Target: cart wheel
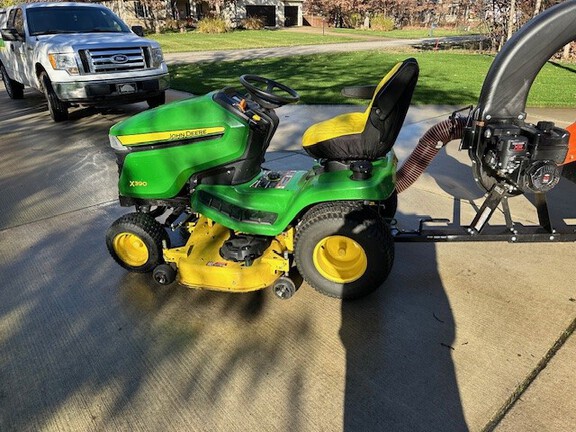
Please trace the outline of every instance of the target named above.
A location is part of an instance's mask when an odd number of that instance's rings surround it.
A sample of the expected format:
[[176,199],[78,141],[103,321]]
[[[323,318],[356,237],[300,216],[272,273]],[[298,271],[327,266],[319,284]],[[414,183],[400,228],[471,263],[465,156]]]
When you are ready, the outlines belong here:
[[295,293],[297,289],[295,284],[289,277],[282,276],[273,284],[272,288],[275,295],[282,300],[286,300],[292,297]]
[[308,213],[297,227],[296,231],[294,256],[297,268],[308,283],[318,291],[328,296],[345,299],[352,299],[364,296],[376,290],[386,279],[391,269],[394,256],[394,245],[389,226],[374,211],[352,206],[348,203],[337,203],[326,204]]
[[156,267],[153,272],[153,278],[158,284],[163,285],[168,285],[175,281],[176,277],[176,270],[170,265],[165,263],[157,266]]
[[106,243],[111,256],[123,267],[131,271],[138,272],[150,272],[157,266],[163,262],[163,241],[169,246],[169,238],[162,225],[149,215],[142,213],[131,213],[121,217],[112,224],[108,230],[106,236]]

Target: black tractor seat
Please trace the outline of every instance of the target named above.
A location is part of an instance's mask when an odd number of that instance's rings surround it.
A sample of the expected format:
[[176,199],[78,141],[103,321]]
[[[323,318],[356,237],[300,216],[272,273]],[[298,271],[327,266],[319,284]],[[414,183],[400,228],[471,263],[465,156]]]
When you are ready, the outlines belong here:
[[386,155],[392,147],[399,133],[407,113],[418,78],[419,70],[417,62],[413,57],[396,64],[393,68],[373,90],[369,87],[359,87],[358,91],[348,90],[349,95],[357,97],[363,95],[367,92],[372,93],[372,99],[367,109],[363,112],[358,112],[343,114],[315,124],[308,128],[303,135],[303,147],[313,158],[320,159],[344,161],[365,160],[375,160]]

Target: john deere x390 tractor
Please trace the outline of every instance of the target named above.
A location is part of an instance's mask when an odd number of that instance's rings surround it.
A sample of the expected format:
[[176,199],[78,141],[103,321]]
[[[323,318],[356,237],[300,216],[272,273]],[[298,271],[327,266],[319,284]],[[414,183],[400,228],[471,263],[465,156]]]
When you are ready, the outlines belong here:
[[[394,245],[387,219],[393,216],[396,208],[395,176],[396,158],[391,150],[406,115],[418,77],[418,64],[413,58],[396,65],[377,86],[353,88],[354,96],[372,98],[365,112],[342,115],[311,126],[303,137],[303,148],[318,161],[309,171],[271,171],[262,168],[266,151],[279,123],[275,108],[300,100],[296,91],[280,83],[255,75],[240,76],[241,90],[229,88],[173,103],[141,113],[112,127],[109,137],[118,161],[120,204],[136,210],[114,221],[107,234],[107,247],[120,266],[136,272],[152,272],[157,283],[168,284],[175,280],[186,286],[238,292],[257,290],[271,286],[280,298],[289,298],[297,288],[291,276],[296,269],[309,284],[322,293],[339,298],[356,298],[375,290],[387,278],[393,262]],[[180,241],[172,246],[174,234],[178,234]]]

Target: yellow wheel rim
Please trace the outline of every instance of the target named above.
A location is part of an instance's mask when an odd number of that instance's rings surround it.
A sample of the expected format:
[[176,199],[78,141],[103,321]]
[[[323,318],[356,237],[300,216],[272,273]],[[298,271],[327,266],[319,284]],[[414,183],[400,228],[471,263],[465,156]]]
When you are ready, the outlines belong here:
[[149,260],[149,252],[147,247],[140,237],[134,234],[125,232],[117,235],[113,241],[113,248],[119,258],[128,265],[134,267],[138,267],[143,265]]
[[326,237],[318,242],[313,251],[313,263],[318,272],[325,278],[333,282],[340,283],[350,283],[360,278],[365,272],[367,268],[367,257],[363,248],[355,241],[350,238],[343,236],[336,235]]

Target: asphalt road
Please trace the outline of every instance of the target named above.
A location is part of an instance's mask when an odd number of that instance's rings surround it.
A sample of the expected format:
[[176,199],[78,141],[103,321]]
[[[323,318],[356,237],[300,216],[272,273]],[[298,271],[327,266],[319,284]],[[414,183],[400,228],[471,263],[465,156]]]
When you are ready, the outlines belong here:
[[[494,419],[520,385],[526,381],[576,316],[572,271],[576,253],[572,244],[397,244],[394,269],[387,282],[372,296],[356,302],[342,302],[322,296],[304,285],[291,301],[277,301],[269,290],[241,295],[192,290],[175,285],[158,288],[148,275],[129,274],[114,263],[105,249],[104,234],[111,222],[127,211],[116,204],[116,165],[107,138],[108,127],[145,107],[142,103],[106,112],[73,110],[71,122],[52,124],[40,93],[26,92],[25,100],[11,101],[0,87],[0,246],[0,431],[8,431],[426,431],[480,431]],[[428,215],[469,219],[482,196],[471,179],[466,155],[450,144],[415,186],[400,196],[399,221],[407,227]],[[573,358],[576,351],[573,336],[521,399],[505,417],[501,430],[570,430],[575,423]],[[279,112],[283,125],[267,162],[272,166],[287,168],[308,166],[311,162],[299,152],[298,136],[308,123],[332,115],[331,108],[294,107]],[[405,158],[424,130],[450,113],[450,107],[412,108],[396,148],[400,159]],[[574,215],[573,185],[567,183],[555,189],[553,209]],[[523,222],[535,221],[527,200],[520,197],[512,208]]]

